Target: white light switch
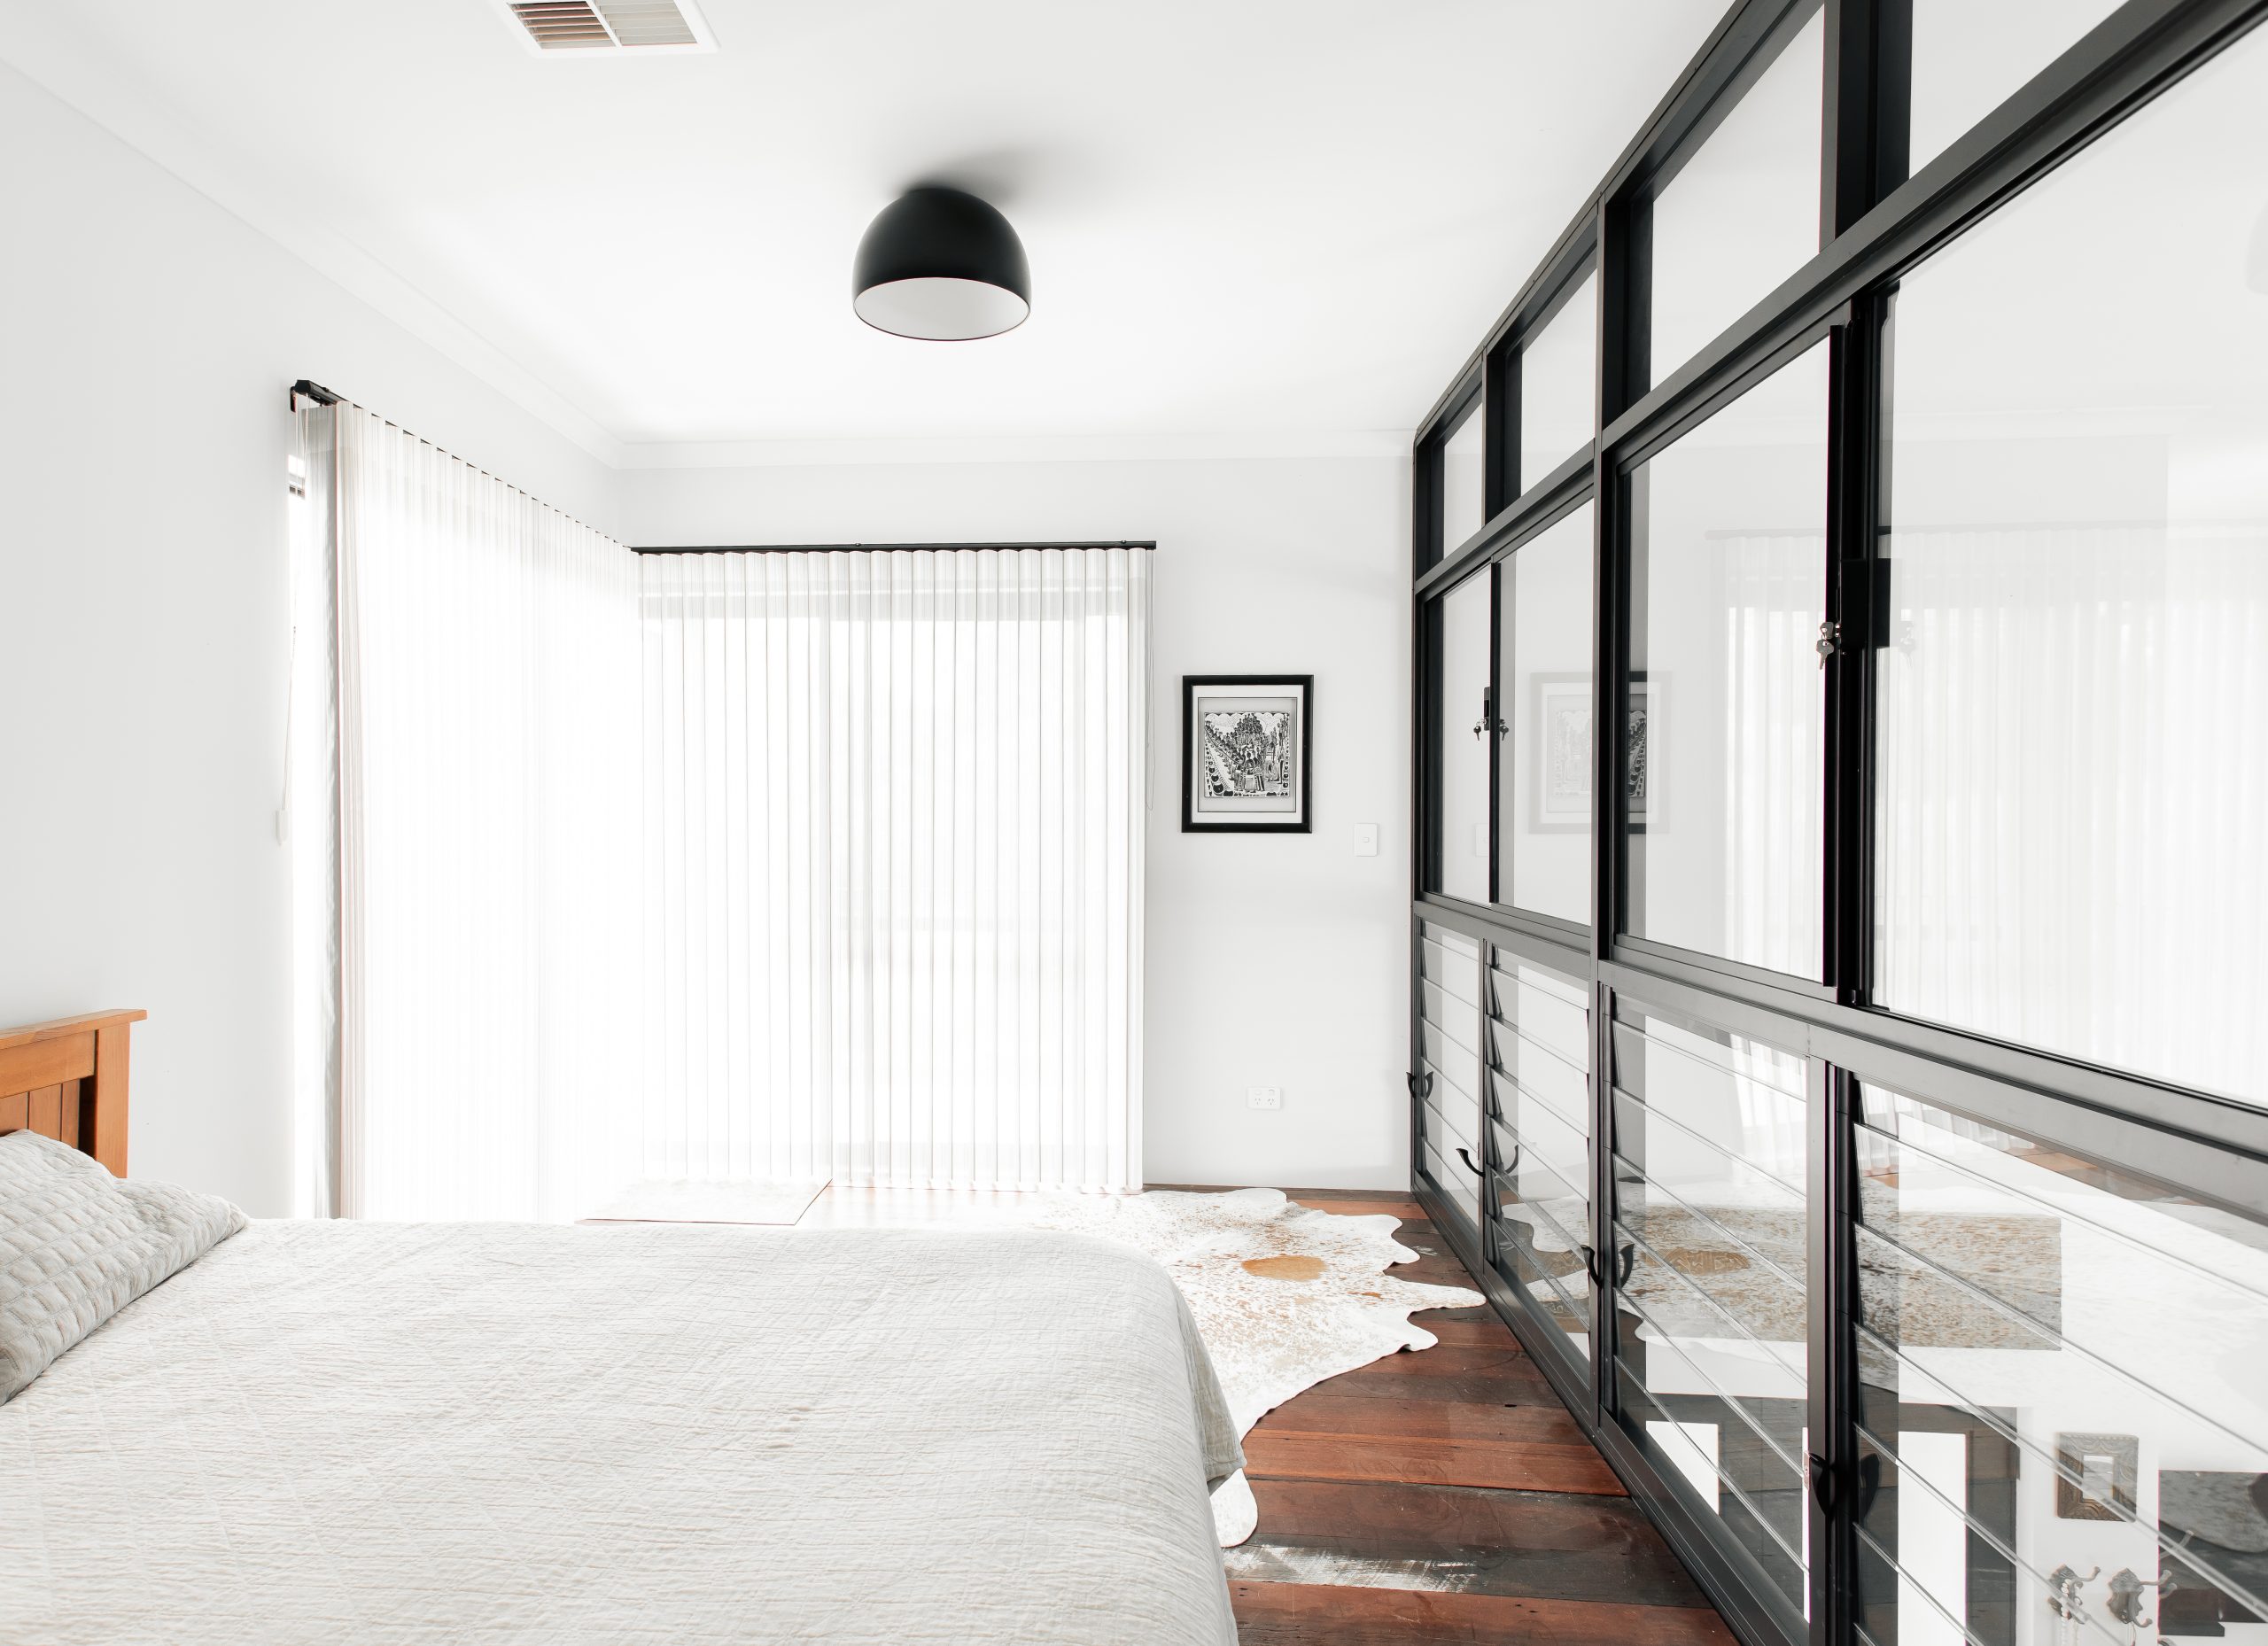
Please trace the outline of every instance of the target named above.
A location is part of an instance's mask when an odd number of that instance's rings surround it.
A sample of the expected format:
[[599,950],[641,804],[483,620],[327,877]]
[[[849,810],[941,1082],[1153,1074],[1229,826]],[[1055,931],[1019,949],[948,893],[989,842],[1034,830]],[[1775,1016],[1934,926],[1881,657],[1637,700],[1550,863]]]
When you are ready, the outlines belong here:
[[1379,848],[1379,826],[1375,823],[1357,823],[1354,829],[1354,855],[1360,857],[1377,857]]
[[1247,1106],[1253,1109],[1278,1110],[1282,1107],[1282,1089],[1275,1087],[1256,1087],[1247,1088]]

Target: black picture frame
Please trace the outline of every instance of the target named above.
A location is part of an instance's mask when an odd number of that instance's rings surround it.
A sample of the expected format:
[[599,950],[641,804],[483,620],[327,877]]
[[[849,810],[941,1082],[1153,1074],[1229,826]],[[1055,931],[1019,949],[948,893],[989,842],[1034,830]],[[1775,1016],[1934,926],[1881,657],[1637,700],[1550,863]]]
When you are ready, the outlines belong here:
[[[1549,762],[1552,746],[1550,718],[1556,699],[1580,697],[1588,711],[1594,697],[1593,675],[1588,672],[1547,672],[1527,676],[1531,700],[1529,813],[1526,827],[1530,834],[1590,834],[1595,806],[1587,773],[1581,790],[1580,812],[1551,807]],[[1664,693],[1646,671],[1630,671],[1626,689],[1626,730],[1622,757],[1628,788],[1625,813],[1627,833],[1643,835],[1658,813],[1660,796],[1659,768],[1652,760]],[[1627,768],[1634,747],[1643,741],[1644,770],[1634,773]]]
[[[1204,674],[1182,677],[1181,825],[1183,833],[1253,834],[1307,834],[1312,832],[1314,682],[1313,674]],[[1199,815],[1196,791],[1198,702],[1200,695],[1224,696],[1293,695],[1299,696],[1296,765],[1293,775],[1295,816],[1284,821],[1280,813],[1259,812],[1247,814],[1262,820],[1241,822],[1222,814]]]

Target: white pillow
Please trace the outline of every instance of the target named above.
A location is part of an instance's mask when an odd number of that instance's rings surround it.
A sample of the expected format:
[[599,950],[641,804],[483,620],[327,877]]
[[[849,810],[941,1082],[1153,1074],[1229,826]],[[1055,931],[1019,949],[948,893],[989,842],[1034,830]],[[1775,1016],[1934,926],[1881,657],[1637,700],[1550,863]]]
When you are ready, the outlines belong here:
[[165,1184],[120,1181],[87,1154],[35,1132],[17,1131],[0,1137],[0,1403],[12,1398],[65,1352],[127,1305],[245,1226],[245,1215],[225,1200]]

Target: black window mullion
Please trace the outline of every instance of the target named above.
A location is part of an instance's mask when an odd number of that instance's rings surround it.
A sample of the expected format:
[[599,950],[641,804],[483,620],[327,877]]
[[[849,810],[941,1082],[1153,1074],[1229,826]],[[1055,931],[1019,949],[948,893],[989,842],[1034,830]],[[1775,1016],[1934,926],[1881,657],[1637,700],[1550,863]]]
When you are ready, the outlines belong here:
[[1821,242],[1822,247],[1852,226],[1906,177],[1909,120],[1912,0],[1828,0],[1826,13],[1826,61]]
[[1616,1409],[1616,1328],[1608,1264],[1597,1254],[1612,1251],[1614,1106],[1613,997],[1600,971],[1610,954],[1619,908],[1620,738],[1609,731],[1620,724],[1623,597],[1621,497],[1600,431],[1633,392],[1631,353],[1635,349],[1637,377],[1643,377],[1646,319],[1642,237],[1634,237],[1628,204],[1603,199],[1596,207],[1594,245],[1598,283],[1591,475],[1594,537],[1594,590],[1590,974],[1592,1020],[1588,1269],[1591,1285],[1593,1417],[1604,1420]]
[[1498,557],[1488,568],[1489,627],[1487,679],[1480,716],[1487,749],[1487,804],[1488,850],[1488,901],[1493,905],[1509,904],[1511,880],[1503,857],[1509,846],[1499,802],[1503,742],[1506,679],[1502,660],[1507,626],[1503,620],[1503,595],[1511,576],[1509,557]]
[[1413,573],[1420,576],[1444,555],[1442,497],[1443,440],[1427,438],[1419,444],[1415,454],[1415,484],[1413,489]]
[[1839,1646],[1852,1639],[1852,1605],[1856,1570],[1852,1530],[1871,1486],[1862,1478],[1857,1428],[1858,1389],[1855,1328],[1857,1285],[1854,1218],[1858,1190],[1852,1123],[1857,1100],[1856,1078],[1815,1057],[1807,1060],[1813,1126],[1807,1153],[1807,1255],[1811,1285],[1807,1324],[1808,1425],[1809,1627],[1811,1646]]
[[1485,417],[1484,512],[1490,520],[1519,495],[1522,481],[1518,471],[1519,367],[1518,353],[1508,347],[1492,352],[1487,358],[1484,372],[1484,403],[1480,414]]
[[[1821,649],[1824,672],[1822,978],[1838,1002],[1857,1005],[1867,1000],[1872,943],[1872,806],[1875,659],[1884,624],[1879,602],[1883,385],[1887,367],[1883,299],[1869,293],[1856,299],[1831,337],[1828,559]],[[1910,94],[1912,0],[1828,0],[1821,212],[1823,245],[1857,222],[1904,178]]]
[[1876,599],[1878,548],[1876,466],[1882,357],[1881,300],[1868,298],[1853,305],[1850,321],[1834,329],[1829,340],[1830,405],[1829,506],[1824,594],[1826,619],[1817,642],[1823,672],[1822,981],[1841,1004],[1864,1004],[1872,943],[1872,747],[1876,643],[1880,626]]

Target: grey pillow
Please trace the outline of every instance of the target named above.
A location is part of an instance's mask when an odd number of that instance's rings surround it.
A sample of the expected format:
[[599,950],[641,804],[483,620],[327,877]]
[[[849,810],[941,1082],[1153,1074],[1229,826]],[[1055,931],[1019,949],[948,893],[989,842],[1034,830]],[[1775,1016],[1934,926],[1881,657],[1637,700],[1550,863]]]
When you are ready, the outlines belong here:
[[19,1130],[0,1137],[0,1403],[12,1398],[65,1352],[127,1305],[245,1226],[245,1215],[225,1200],[165,1184],[120,1181],[86,1153],[36,1133]]

